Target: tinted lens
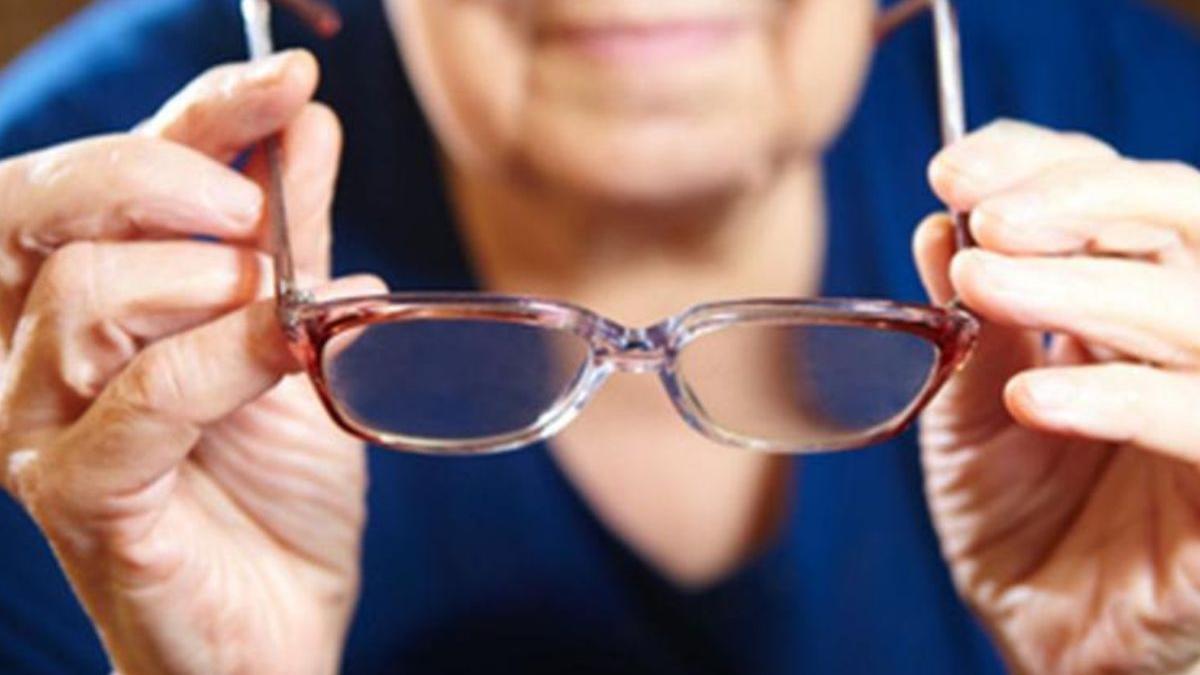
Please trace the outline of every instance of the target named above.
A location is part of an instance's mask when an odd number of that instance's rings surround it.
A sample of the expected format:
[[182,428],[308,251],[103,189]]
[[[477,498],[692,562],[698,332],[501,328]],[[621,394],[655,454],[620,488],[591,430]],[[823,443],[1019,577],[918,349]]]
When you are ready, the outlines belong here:
[[590,352],[586,341],[571,333],[521,324],[465,320],[414,320],[377,324],[340,333],[326,346],[323,365],[331,392],[344,412],[359,424],[382,433],[439,441],[471,441],[522,431],[535,424],[567,396],[583,370]]
[[853,327],[773,324],[738,324],[701,335],[683,348],[677,361],[682,386],[709,421],[727,433],[779,449],[851,448],[871,433],[902,417],[919,397],[930,380],[937,363],[937,348],[930,342],[906,333]]

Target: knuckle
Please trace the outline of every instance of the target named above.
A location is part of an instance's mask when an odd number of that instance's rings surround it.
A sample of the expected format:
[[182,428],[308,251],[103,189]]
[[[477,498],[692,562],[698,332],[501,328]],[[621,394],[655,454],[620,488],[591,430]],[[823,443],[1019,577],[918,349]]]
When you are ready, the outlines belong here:
[[140,177],[144,175],[141,169],[155,166],[155,160],[169,147],[169,142],[155,137],[129,134],[112,139],[99,159],[117,171],[116,178]]
[[59,217],[57,205],[69,199],[78,182],[79,167],[86,163],[87,156],[100,139],[91,139],[51,147],[19,157],[6,163],[3,178],[3,202],[7,208],[3,218],[10,223],[8,236],[15,250],[47,254],[63,242],[47,231],[47,226]]
[[57,309],[67,306],[88,306],[94,302],[94,289],[95,269],[99,255],[99,246],[94,242],[84,240],[71,242],[53,251],[43,265],[38,275],[32,294],[35,303],[43,307]]
[[15,232],[22,222],[22,214],[21,205],[28,203],[32,187],[29,182],[29,178],[31,171],[30,166],[36,159],[38,153],[10,157],[0,162],[0,203],[5,205],[5,212],[0,217],[0,226],[11,232]]
[[102,545],[106,560],[112,565],[113,571],[124,577],[145,580],[156,580],[168,578],[181,562],[180,552],[176,548],[165,545],[162,541],[137,528],[122,524],[123,526],[103,532]]
[[1074,154],[1081,156],[1099,158],[1114,157],[1118,156],[1117,151],[1109,144],[1095,137],[1085,133],[1073,131],[1059,133],[1060,138],[1074,150]]
[[81,472],[68,470],[44,471],[37,481],[35,489],[27,490],[23,505],[33,520],[59,553],[74,561],[102,564],[110,572],[143,576],[162,568],[163,558],[154,539],[146,539],[144,526],[134,517],[144,509],[137,495],[106,496],[97,494],[87,487],[87,477]]
[[129,133],[103,137],[93,140],[87,148],[87,167],[90,172],[99,172],[108,182],[115,181],[121,184],[132,176],[142,176],[140,169],[151,164],[163,150],[167,142],[158,138],[142,134]]
[[[71,552],[82,552],[93,549],[93,539],[85,534],[79,524],[86,508],[78,490],[73,489],[71,472],[46,461],[47,453],[31,451],[36,456],[28,459],[14,481],[15,495],[20,503],[39,528],[56,546]],[[55,452],[52,447],[48,452]]]
[[184,136],[189,137],[203,132],[207,117],[204,102],[195,97],[190,96],[180,99],[174,99],[165,110],[166,119],[160,134],[172,136]]
[[[52,219],[54,205],[94,186],[102,185],[107,194],[128,192],[130,187],[139,185],[165,144],[162,140],[139,134],[129,133],[99,136],[52,147],[24,157],[15,166],[18,181],[25,192],[45,198],[38,200],[51,210],[43,216]],[[35,228],[39,223],[29,222]]]
[[184,358],[175,340],[167,340],[154,344],[143,351],[116,381],[114,393],[124,410],[139,416],[160,417],[168,414],[184,403],[185,391],[181,377]]
[[120,178],[129,167],[137,167],[153,153],[162,143],[159,139],[137,134],[114,134],[80,141],[80,150],[81,158],[67,158],[68,162],[75,166],[86,166],[89,172],[120,170],[116,173],[104,174],[106,179]]
[[21,182],[26,189],[34,189],[43,188],[49,190],[55,189],[73,177],[80,158],[107,144],[111,140],[107,137],[100,137],[51,147],[28,155],[18,165]]
[[13,440],[6,433],[0,451],[0,456],[4,461],[4,466],[0,468],[0,487],[12,496],[17,503],[25,505],[28,510],[35,497],[37,483],[36,479],[37,469],[36,464],[38,452],[33,449],[15,445]]
[[62,384],[80,400],[87,401],[95,399],[120,366],[132,358],[138,347],[136,340],[114,321],[106,319],[99,322],[88,330],[72,335],[59,346],[59,368]]

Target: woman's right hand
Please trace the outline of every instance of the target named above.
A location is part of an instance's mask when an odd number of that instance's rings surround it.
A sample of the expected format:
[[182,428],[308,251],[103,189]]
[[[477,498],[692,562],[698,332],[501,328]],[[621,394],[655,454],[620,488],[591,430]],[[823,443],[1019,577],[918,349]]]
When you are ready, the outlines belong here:
[[[364,518],[365,467],[362,445],[334,428],[294,362],[276,322],[269,294],[270,263],[258,245],[263,236],[263,161],[252,157],[245,177],[227,166],[239,152],[271,133],[282,131],[293,243],[301,275],[320,285],[329,275],[329,208],[340,146],[340,129],[331,111],[310,102],[317,78],[316,62],[304,52],[288,52],[262,63],[224,66],[202,75],[134,133],[84,140],[0,162],[0,485],[27,509],[46,537],[98,631],[115,669],[123,673],[283,673],[334,672],[358,588],[359,545]],[[379,282],[359,277],[325,285],[322,293],[375,292]]]

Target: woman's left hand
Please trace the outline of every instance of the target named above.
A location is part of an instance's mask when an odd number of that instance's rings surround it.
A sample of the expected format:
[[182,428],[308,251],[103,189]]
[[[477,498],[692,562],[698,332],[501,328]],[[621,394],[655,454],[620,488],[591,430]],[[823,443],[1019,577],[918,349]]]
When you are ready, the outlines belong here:
[[914,247],[926,286],[937,301],[957,295],[986,322],[981,344],[969,363],[924,415],[921,439],[931,511],[958,588],[986,622],[1015,670],[1031,673],[1184,672],[1200,667],[1200,171],[1177,163],[1142,162],[1123,158],[1099,140],[1001,121],[941,153],[930,168],[935,192],[954,209],[970,213],[978,248],[954,254],[951,222],[945,215],[929,218],[918,231]]

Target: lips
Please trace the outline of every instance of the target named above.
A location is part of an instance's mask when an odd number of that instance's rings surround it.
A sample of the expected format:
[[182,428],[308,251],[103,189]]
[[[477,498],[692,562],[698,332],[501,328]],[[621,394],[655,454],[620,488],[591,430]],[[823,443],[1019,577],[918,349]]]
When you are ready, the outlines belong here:
[[596,61],[621,65],[650,65],[676,60],[696,58],[714,50],[732,39],[747,26],[747,21],[739,18],[713,18],[627,22],[605,22],[585,24],[567,24],[550,27],[542,31],[541,37],[546,43],[568,49]]

